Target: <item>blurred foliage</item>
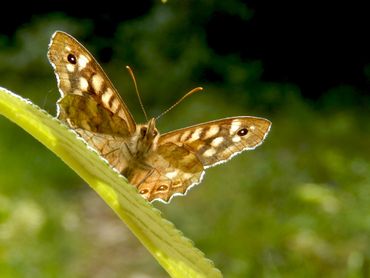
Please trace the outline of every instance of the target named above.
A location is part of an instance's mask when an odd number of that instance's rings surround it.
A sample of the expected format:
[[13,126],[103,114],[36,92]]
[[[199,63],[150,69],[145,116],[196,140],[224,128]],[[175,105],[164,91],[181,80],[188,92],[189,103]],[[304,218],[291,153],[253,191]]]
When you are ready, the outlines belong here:
[[[124,68],[127,63],[133,67],[149,115],[157,115],[194,86],[205,86],[205,91],[188,99],[160,120],[159,127],[162,132],[216,118],[239,115],[252,115],[266,117],[274,123],[265,143],[255,151],[242,154],[226,164],[209,169],[202,184],[191,190],[186,197],[176,197],[170,205],[154,204],[220,268],[226,277],[368,277],[370,273],[370,150],[369,99],[360,96],[355,88],[348,86],[334,87],[316,102],[301,98],[298,87],[293,84],[261,82],[263,64],[259,61],[245,61],[234,55],[218,55],[209,47],[202,26],[215,11],[222,10],[233,16],[248,19],[253,13],[238,1],[210,1],[170,2],[165,5],[159,3],[145,16],[121,23],[114,36],[108,39],[94,36],[91,22],[71,19],[59,13],[33,19],[30,24],[22,26],[11,39],[0,34],[0,84],[28,98],[54,115],[55,103],[59,96],[51,66],[47,63],[46,54],[49,39],[54,30],[64,30],[74,35],[98,58],[139,122],[144,120],[135,95],[132,82]],[[4,118],[0,118],[0,277],[123,277],[167,277],[163,271],[116,217],[72,171],[31,137]]]

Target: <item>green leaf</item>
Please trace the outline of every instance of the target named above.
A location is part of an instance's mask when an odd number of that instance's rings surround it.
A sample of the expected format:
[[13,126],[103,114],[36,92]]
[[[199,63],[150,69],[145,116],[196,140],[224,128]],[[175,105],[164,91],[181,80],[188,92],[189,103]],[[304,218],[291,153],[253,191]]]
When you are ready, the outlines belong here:
[[180,231],[176,229],[172,223],[162,218],[159,211],[141,197],[132,185],[128,184],[126,180],[112,169],[98,154],[87,146],[85,142],[78,138],[74,132],[69,129],[59,121],[31,102],[5,89],[0,87],[0,113],[21,127],[33,136],[58,156],[82,178],[89,184],[126,224],[160,264],[172,277],[222,277],[221,273],[210,260],[206,259],[201,251],[195,248],[190,240],[184,237]]

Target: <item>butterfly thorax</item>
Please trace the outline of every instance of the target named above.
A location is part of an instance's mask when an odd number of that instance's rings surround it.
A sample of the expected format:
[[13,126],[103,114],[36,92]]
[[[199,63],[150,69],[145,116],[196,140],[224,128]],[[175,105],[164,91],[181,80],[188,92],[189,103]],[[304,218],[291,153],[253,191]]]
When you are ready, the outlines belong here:
[[[148,156],[152,155],[156,151],[159,137],[160,137],[159,133],[155,126],[155,119],[153,118],[146,124],[141,124],[137,125],[134,133],[131,137],[129,143],[123,143],[122,148],[122,155],[121,159],[126,160],[125,166],[118,170],[131,182],[136,184],[141,183],[151,174],[153,169],[153,165],[149,164],[147,161]],[[135,176],[135,170],[137,170],[140,169],[146,173],[143,175],[136,175],[136,179],[134,182]],[[145,171],[149,171],[148,173]]]
[[140,124],[136,126],[135,132],[131,139],[131,152],[134,160],[140,160],[145,159],[146,156],[157,149],[157,143],[160,136],[155,124],[155,119],[153,118],[146,124]]

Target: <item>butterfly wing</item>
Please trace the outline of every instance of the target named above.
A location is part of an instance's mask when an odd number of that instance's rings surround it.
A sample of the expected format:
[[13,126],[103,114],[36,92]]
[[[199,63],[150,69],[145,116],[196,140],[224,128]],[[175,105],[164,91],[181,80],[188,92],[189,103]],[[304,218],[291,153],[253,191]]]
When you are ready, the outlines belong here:
[[239,117],[227,118],[215,121],[205,123],[178,130],[164,134],[160,137],[158,144],[160,145],[168,142],[172,142],[179,146],[187,149],[196,155],[199,159],[204,167],[210,167],[225,162],[234,156],[246,150],[252,150],[261,144],[267,135],[271,126],[271,122],[267,119],[255,117],[246,117]]
[[255,148],[262,143],[270,129],[271,122],[263,118],[249,117],[234,117],[197,125],[174,131],[164,134],[159,138],[157,150],[149,155],[145,162],[149,166],[147,169],[139,168],[132,169],[132,172],[127,175],[131,183],[137,185],[140,194],[150,201],[158,199],[168,202],[174,194],[186,194],[187,190],[193,186],[201,182],[204,172],[204,168],[210,167],[226,161],[245,150],[250,150]]
[[176,195],[184,195],[188,189],[201,181],[204,171],[203,166],[195,154],[188,150],[173,143],[169,142],[158,146],[157,150],[149,154],[144,163],[150,167],[138,167],[132,168],[125,175],[132,184],[136,185],[140,194],[149,201],[158,200],[169,202],[171,198]]
[[130,165],[129,159],[130,155],[129,151],[127,147],[127,142],[124,137],[94,132],[89,131],[85,129],[80,129],[78,128],[74,130],[92,147],[99,152],[99,155],[106,159],[110,165],[112,167],[121,173],[125,171]]
[[[109,133],[119,129],[121,134],[128,135],[133,133],[136,128],[135,122],[126,105],[120,97],[117,91],[107,76],[92,55],[75,39],[71,36],[63,32],[57,31],[53,35],[49,45],[48,58],[54,69],[58,81],[58,85],[62,98],[58,102],[58,118],[65,121],[74,128],[87,128],[93,131],[97,130],[104,133]],[[80,117],[76,117],[77,112],[70,109],[71,105],[82,113],[82,108],[88,107],[90,110],[90,115],[85,115],[84,120]],[[100,122],[97,118],[102,118],[109,121]]]

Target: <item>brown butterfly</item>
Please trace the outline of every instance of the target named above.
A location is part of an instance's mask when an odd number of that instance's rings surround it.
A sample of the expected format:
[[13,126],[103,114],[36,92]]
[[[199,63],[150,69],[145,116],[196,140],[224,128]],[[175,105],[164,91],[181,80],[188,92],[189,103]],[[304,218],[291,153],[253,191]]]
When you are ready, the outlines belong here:
[[140,194],[149,201],[158,200],[168,202],[173,196],[186,194],[187,190],[201,181],[206,168],[225,162],[243,151],[253,149],[262,143],[269,131],[271,124],[269,120],[261,118],[244,116],[221,119],[173,131],[162,135],[157,131],[155,118],[150,119],[147,124],[136,124],[126,105],[109,79],[95,59],[78,41],[68,34],[58,31],[53,34],[49,45],[48,58],[55,72],[61,97],[57,104],[58,109],[57,117],[68,125],[74,130],[118,171],[126,177],[130,183],[136,186]]

